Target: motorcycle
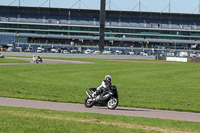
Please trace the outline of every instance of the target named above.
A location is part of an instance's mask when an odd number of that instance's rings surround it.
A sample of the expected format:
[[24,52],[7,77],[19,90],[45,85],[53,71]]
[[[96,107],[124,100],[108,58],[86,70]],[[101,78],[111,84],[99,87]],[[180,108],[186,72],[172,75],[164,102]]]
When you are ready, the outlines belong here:
[[33,62],[38,63],[36,64],[41,63],[42,63],[42,59],[39,55],[37,58],[33,59]]
[[39,55],[37,59],[39,64],[40,61],[42,64],[42,59]]
[[[119,100],[118,99],[118,91],[116,86],[111,86],[107,89],[104,89],[103,93],[95,96],[91,95],[90,94],[87,90],[86,92],[87,98],[86,98],[84,103],[85,107],[90,108],[94,106],[107,106],[108,109],[115,109],[118,105]],[[90,91],[92,92],[91,89]]]

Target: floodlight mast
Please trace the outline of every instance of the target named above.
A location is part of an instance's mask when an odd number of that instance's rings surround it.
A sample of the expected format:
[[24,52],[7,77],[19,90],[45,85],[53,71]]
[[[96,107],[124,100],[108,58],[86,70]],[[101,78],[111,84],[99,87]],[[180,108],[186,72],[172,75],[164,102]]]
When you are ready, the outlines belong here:
[[106,0],[101,0],[101,4],[100,7],[101,5],[100,10],[100,30],[99,37],[100,35],[99,40],[99,50],[101,54],[104,50],[104,42],[105,28],[105,23],[106,11],[105,12],[106,5]]
[[200,14],[200,0],[199,1],[199,5],[198,14]]
[[171,13],[171,0],[169,0],[169,7],[168,12]]
[[109,0],[109,10],[111,10],[111,0]]
[[141,13],[141,0],[139,0],[139,10]]

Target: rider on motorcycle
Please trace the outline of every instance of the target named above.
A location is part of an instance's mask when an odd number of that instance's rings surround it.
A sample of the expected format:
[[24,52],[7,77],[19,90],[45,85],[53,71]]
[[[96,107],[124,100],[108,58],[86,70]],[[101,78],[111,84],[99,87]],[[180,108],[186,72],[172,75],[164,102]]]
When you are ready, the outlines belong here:
[[38,54],[37,57],[38,61],[42,63],[42,59]]
[[101,84],[97,89],[95,88],[90,88],[91,92],[93,92],[92,97],[95,97],[95,95],[101,94],[100,97],[104,95],[103,93],[104,89],[107,89],[112,85],[111,82],[112,79],[110,75],[106,75],[104,80],[103,80]]
[[4,56],[1,52],[0,54],[0,58],[4,58]]
[[35,55],[34,54],[32,60],[33,58],[33,62],[36,62],[37,59]]

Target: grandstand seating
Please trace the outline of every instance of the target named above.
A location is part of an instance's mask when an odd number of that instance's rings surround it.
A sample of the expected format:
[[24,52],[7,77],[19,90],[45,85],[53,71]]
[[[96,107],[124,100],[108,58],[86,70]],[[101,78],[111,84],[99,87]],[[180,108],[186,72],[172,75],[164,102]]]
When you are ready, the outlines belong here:
[[[11,13],[13,14],[9,14],[9,16],[4,16],[7,14],[1,14],[0,17],[0,22],[17,22],[36,23],[43,23],[58,24],[62,24],[81,25],[99,25],[99,18],[86,16],[79,16],[77,17],[73,16],[69,18],[68,15],[58,15],[60,16],[53,15],[49,15],[33,14],[35,13],[30,14],[22,13],[19,14],[15,13]],[[189,21],[185,20],[185,21],[174,20],[168,21],[170,20],[154,19],[144,19],[144,20],[137,18],[124,18],[124,15],[122,18],[118,18],[110,16],[106,19],[106,24],[107,26],[130,27],[152,28],[157,28],[172,29],[176,29],[195,30],[199,30],[200,28],[200,23],[197,21]]]
[[[34,37],[42,40],[43,42],[45,37],[48,43],[49,38],[68,40],[69,43],[72,39],[77,39],[80,44],[80,38],[86,40],[92,40],[94,44],[94,42],[98,40],[99,23],[99,11],[97,10],[59,9],[55,8],[15,7],[5,7],[1,6],[0,11],[0,24],[2,29],[1,33],[6,32],[4,33],[16,34],[26,38],[27,42],[31,39],[30,43],[38,41],[33,41]],[[175,40],[179,43],[187,43],[191,44],[193,43],[200,42],[199,36],[200,36],[199,30],[200,30],[200,19],[199,15],[187,14],[176,14],[143,12],[119,11],[107,11],[105,24],[106,26],[106,30],[105,39],[108,41],[114,40],[119,42],[118,46],[126,46],[128,41],[129,46],[134,42],[143,42],[147,40],[150,42],[158,43],[162,41],[162,43],[172,43],[171,40]],[[135,53],[145,52],[148,54],[152,54],[151,51],[137,51],[136,49]],[[126,49],[124,52],[125,53],[129,52]],[[26,29],[24,31],[20,29],[18,28]],[[119,44],[123,42],[123,45]],[[111,44],[110,42],[107,44]]]
[[60,20],[60,24],[68,24],[68,21],[66,20]]

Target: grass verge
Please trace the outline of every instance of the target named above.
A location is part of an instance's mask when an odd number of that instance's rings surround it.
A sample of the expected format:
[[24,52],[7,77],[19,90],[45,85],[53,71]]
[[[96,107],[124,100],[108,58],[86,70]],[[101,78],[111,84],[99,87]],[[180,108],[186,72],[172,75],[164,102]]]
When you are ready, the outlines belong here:
[[154,133],[157,132],[162,132],[166,133],[173,132],[175,133],[198,132],[200,131],[200,123],[168,120],[155,119],[120,116],[108,115],[85,113],[72,112],[58,111],[43,110],[22,108],[6,107],[0,106],[0,117],[1,115],[0,123],[1,127],[0,132],[5,132],[9,133],[13,132],[17,133],[30,132],[28,133],[42,132],[55,133],[55,132],[59,133],[68,132],[84,132],[82,133],[104,132],[108,133],[111,132],[115,132],[119,133],[124,132],[124,133],[133,132],[143,133],[150,132]]
[[28,61],[18,60],[12,59],[0,58],[0,63],[31,63]]

